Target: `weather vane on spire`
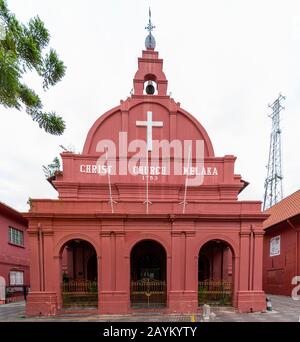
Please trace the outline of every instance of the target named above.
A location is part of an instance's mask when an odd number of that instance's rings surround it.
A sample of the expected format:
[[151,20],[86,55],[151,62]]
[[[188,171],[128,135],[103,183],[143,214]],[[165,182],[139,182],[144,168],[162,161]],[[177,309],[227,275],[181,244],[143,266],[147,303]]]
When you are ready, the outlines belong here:
[[146,36],[145,45],[146,49],[154,50],[156,45],[155,39],[153,35],[152,36],[152,32],[155,27],[156,26],[152,25],[151,16],[151,9],[149,6],[149,20],[148,24],[145,28],[148,32],[149,33],[147,37]]

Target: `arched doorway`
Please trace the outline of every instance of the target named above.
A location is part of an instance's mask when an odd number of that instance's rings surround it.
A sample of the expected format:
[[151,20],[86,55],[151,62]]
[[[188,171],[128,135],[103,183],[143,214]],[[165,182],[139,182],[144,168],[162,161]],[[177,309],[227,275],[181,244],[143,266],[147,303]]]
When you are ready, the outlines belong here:
[[63,247],[61,251],[61,279],[62,283],[61,287],[62,295],[62,301],[63,307],[96,307],[98,304],[98,293],[97,270],[97,256],[94,247],[87,241],[79,239],[75,239],[67,242]]
[[217,305],[232,305],[233,295],[233,253],[230,245],[222,240],[211,240],[204,244],[199,251],[198,262],[198,304],[200,305],[204,304]]
[[130,266],[131,270],[130,295],[131,305],[134,307],[161,307],[166,306],[167,291],[166,272],[166,252],[163,246],[158,242],[151,240],[143,240],[135,245],[132,249],[130,257]]

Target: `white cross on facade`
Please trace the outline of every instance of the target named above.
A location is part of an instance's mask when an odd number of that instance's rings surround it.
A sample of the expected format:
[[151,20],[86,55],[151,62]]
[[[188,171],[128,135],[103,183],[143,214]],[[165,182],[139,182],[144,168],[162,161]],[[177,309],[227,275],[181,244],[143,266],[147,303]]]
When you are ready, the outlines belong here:
[[147,113],[147,121],[136,121],[136,125],[140,127],[147,127],[147,149],[148,151],[152,151],[152,127],[163,127],[163,122],[161,121],[152,121],[152,113],[153,112],[149,111]]

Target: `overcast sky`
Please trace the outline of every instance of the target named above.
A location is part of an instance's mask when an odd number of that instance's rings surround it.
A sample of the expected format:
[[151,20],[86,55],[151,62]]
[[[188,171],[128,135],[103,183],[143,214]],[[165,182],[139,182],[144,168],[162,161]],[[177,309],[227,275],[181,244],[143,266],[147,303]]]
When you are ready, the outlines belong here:
[[0,174],[0,200],[22,211],[28,211],[27,198],[56,198],[56,192],[44,178],[42,165],[50,163],[61,151],[59,145],[74,146],[77,152],[81,152],[88,130],[97,118],[129,95],[134,74],[137,69],[137,59],[144,47],[148,9],[151,4],[153,22],[156,26],[154,34],[160,55],[164,60],[164,70],[169,82],[169,90],[176,101],[181,102],[181,106],[195,116],[208,131],[217,156],[232,154],[238,157],[235,171],[250,183],[239,199],[263,199],[271,124],[269,104],[273,102],[280,92],[287,97],[284,103],[286,108],[282,113],[282,147],[285,197],[299,188],[300,160],[299,156],[300,102],[300,0],[250,0],[105,0],[8,0],[9,7],[21,21],[27,22],[32,16],[39,15],[51,33],[50,46],[55,48],[67,66],[66,75],[60,83],[45,93],[42,89],[40,79],[34,74],[27,75],[26,80],[42,97],[46,110],[54,110],[65,118],[67,129],[62,137],[48,135],[35,124],[26,113],[0,107],[1,117],[0,151],[1,155]]

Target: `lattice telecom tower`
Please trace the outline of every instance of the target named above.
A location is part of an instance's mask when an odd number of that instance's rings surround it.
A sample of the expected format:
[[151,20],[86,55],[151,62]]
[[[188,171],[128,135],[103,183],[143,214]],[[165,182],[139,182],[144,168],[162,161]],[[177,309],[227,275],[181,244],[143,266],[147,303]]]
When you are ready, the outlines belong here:
[[265,180],[265,190],[263,206],[263,211],[269,208],[275,204],[283,198],[283,193],[282,182],[283,176],[282,172],[281,155],[281,140],[280,117],[280,111],[285,108],[281,105],[281,101],[286,99],[280,94],[278,98],[269,106],[272,110],[272,112],[269,116],[272,120],[272,129],[270,137],[270,141],[269,156],[267,170],[267,176]]

